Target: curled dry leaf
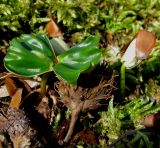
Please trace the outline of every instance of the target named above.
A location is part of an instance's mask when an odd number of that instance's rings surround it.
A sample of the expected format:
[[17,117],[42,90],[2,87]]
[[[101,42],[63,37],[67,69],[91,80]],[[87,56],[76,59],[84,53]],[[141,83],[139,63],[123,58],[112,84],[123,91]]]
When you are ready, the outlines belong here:
[[22,98],[22,89],[18,88],[16,84],[10,77],[6,77],[5,80],[5,84],[9,94],[11,98],[11,99],[9,107],[18,109],[20,106],[20,105]]
[[51,18],[50,22],[47,23],[46,28],[46,32],[48,33],[49,37],[53,37],[62,36],[63,35],[60,29],[56,23],[55,22],[53,18]]
[[29,92],[31,92],[32,91],[30,87],[27,82],[22,79],[15,77],[14,78],[9,76],[5,78],[5,86],[7,90],[9,95],[11,98],[10,104],[9,106],[10,108],[14,108],[18,109],[19,108],[21,104],[23,99],[22,96],[22,91],[23,93],[23,97],[25,93],[26,96]]
[[14,95],[18,88],[15,82],[12,78],[15,78],[22,83],[22,84],[27,92],[31,92],[31,88],[35,87],[39,85],[39,83],[33,80],[24,80],[18,77],[13,75],[14,74],[9,73],[5,74],[6,73],[0,75],[0,77],[1,82],[0,85],[1,85],[0,88],[0,97],[6,97]]

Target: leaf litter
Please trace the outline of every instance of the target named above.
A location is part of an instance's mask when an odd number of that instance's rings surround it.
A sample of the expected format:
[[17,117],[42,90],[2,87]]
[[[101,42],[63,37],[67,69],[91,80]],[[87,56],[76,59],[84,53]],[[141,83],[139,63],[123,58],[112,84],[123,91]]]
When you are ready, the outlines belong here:
[[[56,134],[52,131],[50,123],[55,119],[60,107],[62,110],[62,113],[65,108],[64,104],[71,109],[71,119],[70,124],[67,120],[67,125],[58,127],[66,130],[60,132],[57,128],[57,134],[59,133],[59,146],[65,143],[60,143],[60,142],[64,137],[64,142],[68,142],[73,135],[74,127],[80,117],[81,111],[82,113],[94,110],[102,106],[101,101],[109,99],[112,95],[112,91],[117,88],[115,88],[114,73],[110,80],[106,84],[106,80],[101,80],[99,84],[92,88],[85,88],[78,86],[65,83],[67,82],[61,81],[57,82],[55,86],[57,88],[51,94],[52,90],[51,87],[45,88],[47,89],[47,93],[45,97],[41,98],[41,94],[39,88],[40,86],[31,87],[26,81],[26,80],[16,76],[17,77],[13,76],[7,75],[0,78],[3,80],[2,86],[6,86],[8,94],[4,97],[5,96],[1,96],[1,101],[3,98],[7,98],[8,105],[2,103],[5,109],[2,108],[3,113],[0,117],[0,125],[1,132],[9,136],[9,140],[14,148],[23,147],[43,147],[48,145],[52,145],[55,138],[56,138]],[[94,133],[90,131],[84,132],[80,132],[80,139],[84,141],[83,137],[93,135],[92,143],[95,143]],[[40,135],[41,130],[39,127],[46,129],[44,132],[48,131],[49,135],[44,134],[42,138]],[[74,137],[71,142],[71,144],[78,139]],[[36,120],[41,120],[41,117],[43,121],[37,122]],[[44,122],[46,127],[44,128],[42,124]],[[60,120],[65,123],[64,120]],[[51,143],[51,137],[53,138]],[[33,79],[29,81],[34,81]],[[38,128],[36,126],[39,124]],[[88,139],[88,144],[90,143]],[[31,113],[32,117],[30,117]],[[37,116],[33,116],[35,114]],[[32,121],[34,117],[34,121]]]

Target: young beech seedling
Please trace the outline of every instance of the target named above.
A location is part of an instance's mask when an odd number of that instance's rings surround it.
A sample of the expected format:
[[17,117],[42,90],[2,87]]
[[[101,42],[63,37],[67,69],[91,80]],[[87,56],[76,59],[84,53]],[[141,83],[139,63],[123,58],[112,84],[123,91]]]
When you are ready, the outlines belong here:
[[[92,107],[95,108],[99,105],[99,101],[105,98],[109,98],[111,95],[107,96],[101,92],[105,88],[109,86],[103,83],[105,82],[101,83],[104,85],[97,86],[96,92],[95,94],[95,89],[89,91],[88,89],[83,90],[82,88],[77,87],[78,89],[74,92],[70,91],[77,86],[71,84],[76,84],[78,78],[80,74],[87,71],[92,69],[100,62],[101,52],[98,48],[99,38],[95,36],[91,36],[87,37],[84,41],[77,45],[68,49],[68,46],[61,40],[57,38],[53,38],[49,40],[46,35],[30,35],[24,34],[26,35],[22,35],[18,38],[13,39],[10,44],[7,54],[4,59],[4,65],[8,71],[16,74],[21,76],[30,77],[43,74],[42,78],[41,89],[41,93],[43,98],[45,95],[45,84],[48,76],[48,72],[53,71],[60,80],[57,86],[58,91],[60,98],[64,103],[66,105],[72,110],[72,114],[70,126],[68,132],[64,141],[68,142],[72,134],[74,127],[76,121],[81,111],[90,110]],[[65,95],[67,90],[70,93],[67,95]],[[60,85],[64,83],[66,85]],[[82,95],[85,98],[81,98]],[[86,98],[88,100],[82,100]],[[85,92],[87,94],[82,94]],[[87,96],[90,94],[92,96]]]
[[156,41],[156,37],[150,32],[144,30],[140,30],[131,42],[128,47],[121,60],[122,61],[121,72],[120,70],[121,78],[121,84],[120,88],[121,94],[121,98],[124,98],[125,92],[125,70],[126,68],[129,69],[134,67],[141,61],[147,58],[152,51],[155,45]]

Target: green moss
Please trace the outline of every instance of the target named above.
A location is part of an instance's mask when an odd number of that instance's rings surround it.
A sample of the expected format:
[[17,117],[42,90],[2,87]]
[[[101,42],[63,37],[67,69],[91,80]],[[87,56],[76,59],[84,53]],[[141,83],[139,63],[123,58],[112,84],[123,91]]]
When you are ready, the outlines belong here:
[[160,4],[159,0],[144,0],[143,2],[139,0],[132,0],[128,1],[124,0],[86,0],[45,0],[47,1],[39,0],[28,0],[24,2],[17,0],[2,0],[0,6],[0,31],[7,32],[10,30],[17,33],[32,32],[38,32],[44,30],[44,22],[47,22],[52,15],[64,28],[65,34],[70,34],[75,42],[78,42],[84,38],[84,36],[92,34],[100,35],[105,38],[106,34],[110,34],[112,39],[111,42],[115,45],[122,47],[139,31],[137,30],[144,28],[155,33],[159,38],[160,30],[160,12],[159,8]]
[[66,0],[68,1],[62,0],[56,0],[51,3],[51,11],[56,17],[58,21],[63,23],[68,28],[68,32],[74,31],[75,33],[79,32],[84,33],[94,34],[98,32],[104,34],[108,33],[112,34],[113,38],[113,43],[119,45],[123,45],[136,34],[139,29],[145,28],[154,33],[158,34],[159,30],[159,6],[160,4],[158,0],[150,1],[152,0],[146,0],[142,2],[139,0],[132,0],[128,1],[124,0],[112,0],[114,1],[108,0],[86,0],[88,1],[80,0]]
[[155,105],[151,102],[150,102],[149,98],[145,97],[147,98],[136,98],[133,100],[125,103],[125,105],[117,106],[114,107],[113,102],[113,98],[109,103],[108,110],[106,111],[99,112],[99,113],[101,117],[97,123],[95,125],[95,130],[99,133],[100,133],[105,137],[109,139],[108,143],[110,144],[112,142],[116,139],[122,134],[126,131],[130,129],[141,130],[139,129],[144,129],[143,121],[145,116],[152,113],[158,113],[156,112],[160,111],[160,107],[159,105]]

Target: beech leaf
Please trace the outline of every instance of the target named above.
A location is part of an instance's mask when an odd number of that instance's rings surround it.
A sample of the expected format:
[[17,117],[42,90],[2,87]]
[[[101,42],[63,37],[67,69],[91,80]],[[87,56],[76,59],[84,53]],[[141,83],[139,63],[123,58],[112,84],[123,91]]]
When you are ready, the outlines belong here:
[[6,57],[4,59],[4,64],[7,70],[13,73],[15,73],[19,75],[31,77],[35,75],[37,75],[45,73],[49,71],[52,71],[52,67],[54,62],[54,54],[49,39],[44,35],[37,35],[39,36],[30,35],[24,34],[26,35],[22,35],[20,38],[16,38],[11,41],[10,46],[7,53]]

